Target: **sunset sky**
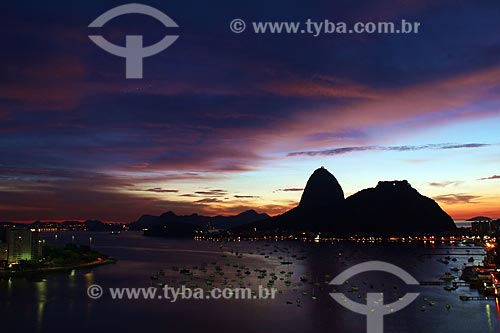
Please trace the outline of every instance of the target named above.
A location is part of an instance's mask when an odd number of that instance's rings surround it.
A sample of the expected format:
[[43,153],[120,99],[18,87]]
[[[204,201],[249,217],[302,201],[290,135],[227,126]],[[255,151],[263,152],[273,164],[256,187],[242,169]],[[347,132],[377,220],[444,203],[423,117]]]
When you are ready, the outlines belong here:
[[[112,20],[97,32],[114,43],[124,45],[126,35],[142,34],[146,45],[154,44],[168,33],[181,36],[169,49],[144,60],[144,79],[125,80],[125,60],[101,50],[87,36],[96,32],[87,25],[108,9],[128,2],[112,1],[18,1],[3,5],[0,65],[0,221],[67,220],[100,219],[106,221],[131,222],[143,214],[159,214],[172,209],[175,213],[232,214],[251,208],[274,215],[296,206],[309,175],[322,165],[337,177],[347,196],[382,180],[407,179],[419,192],[436,200],[456,220],[482,215],[500,218],[500,6],[497,0],[459,1],[455,0],[307,1],[141,1],[168,14],[180,27],[167,29],[154,19],[143,15],[128,15]],[[421,21],[420,34],[401,35],[304,35],[232,33],[228,25],[235,17],[250,21],[325,21]]]

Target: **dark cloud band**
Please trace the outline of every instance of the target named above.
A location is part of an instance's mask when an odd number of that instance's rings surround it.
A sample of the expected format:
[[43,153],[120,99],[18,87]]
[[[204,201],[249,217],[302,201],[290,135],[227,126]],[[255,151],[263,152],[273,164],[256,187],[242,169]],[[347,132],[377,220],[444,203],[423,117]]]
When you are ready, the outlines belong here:
[[478,143],[468,143],[464,144],[438,144],[416,145],[388,146],[362,146],[346,147],[323,150],[293,152],[288,154],[287,157],[302,156],[330,156],[341,155],[355,152],[378,151],[392,151],[401,152],[425,150],[438,150],[474,148],[480,148],[490,146],[490,144]]

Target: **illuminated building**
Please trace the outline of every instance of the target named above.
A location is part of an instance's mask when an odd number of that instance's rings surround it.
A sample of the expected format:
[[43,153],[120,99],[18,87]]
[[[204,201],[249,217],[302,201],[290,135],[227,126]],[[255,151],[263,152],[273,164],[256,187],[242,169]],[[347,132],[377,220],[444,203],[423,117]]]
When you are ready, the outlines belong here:
[[7,259],[8,263],[15,263],[24,260],[31,260],[39,258],[41,255],[41,244],[38,232],[33,229],[11,228],[7,230],[6,237],[8,249]]
[[8,258],[8,247],[6,243],[0,240],[0,268],[5,268]]
[[489,221],[485,221],[473,222],[471,223],[472,231],[475,233],[479,235],[495,235],[498,231],[500,227],[500,220],[487,220]]

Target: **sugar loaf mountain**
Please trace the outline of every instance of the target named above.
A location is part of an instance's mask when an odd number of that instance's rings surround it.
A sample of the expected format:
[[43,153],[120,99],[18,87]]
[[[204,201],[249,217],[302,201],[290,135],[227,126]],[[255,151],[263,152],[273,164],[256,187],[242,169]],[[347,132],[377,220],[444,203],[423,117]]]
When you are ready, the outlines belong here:
[[196,215],[178,216],[171,212],[166,213],[159,217],[145,215],[131,225],[132,229],[149,229],[149,235],[178,236],[191,236],[204,225],[211,224],[222,229],[228,229],[231,234],[265,233],[274,234],[300,232],[323,232],[332,235],[352,235],[356,234],[377,235],[441,233],[457,230],[452,218],[432,199],[422,195],[406,181],[380,181],[376,187],[362,190],[346,198],[339,182],[329,171],[322,167],[314,171],[307,182],[298,206],[281,215],[270,217],[265,214],[258,214],[254,211],[248,211],[235,216],[225,217],[221,216],[207,217]]
[[380,181],[375,188],[364,189],[345,199],[343,189],[336,178],[325,168],[321,167],[312,174],[307,183],[298,206],[280,215],[235,229],[253,228],[257,230],[276,230],[317,231],[343,235],[356,234],[385,234],[408,233],[435,233],[451,231],[457,229],[453,220],[434,200],[420,194],[406,181]]

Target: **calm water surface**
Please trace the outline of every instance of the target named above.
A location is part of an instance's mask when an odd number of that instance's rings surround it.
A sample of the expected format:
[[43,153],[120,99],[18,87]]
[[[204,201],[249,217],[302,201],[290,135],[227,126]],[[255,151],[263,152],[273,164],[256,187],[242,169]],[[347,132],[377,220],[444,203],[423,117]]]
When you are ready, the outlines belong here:
[[[220,332],[336,332],[357,333],[366,331],[364,316],[349,311],[335,302],[329,295],[333,288],[327,284],[332,278],[352,265],[369,260],[382,260],[400,266],[421,281],[437,281],[441,275],[456,266],[461,268],[471,255],[479,262],[483,249],[475,247],[460,247],[447,244],[434,245],[410,244],[364,244],[345,242],[340,243],[256,242],[222,243],[144,238],[140,233],[129,232],[116,236],[105,233],[60,233],[56,241],[54,234],[43,234],[48,243],[63,245],[75,238],[75,243],[88,244],[90,235],[95,249],[119,259],[117,264],[63,274],[49,275],[37,280],[28,280],[23,278],[0,281],[0,320],[5,331],[26,332],[137,332],[192,332],[197,331]],[[450,293],[441,287],[429,286],[408,287],[396,278],[386,273],[363,273],[350,280],[348,285],[339,287],[349,298],[362,303],[367,292],[384,292],[385,302],[392,302],[409,291],[422,293],[416,301],[400,312],[384,317],[385,332],[437,332],[441,333],[474,332],[500,332],[498,305],[493,301],[459,301],[459,295],[476,295],[466,286]],[[178,300],[175,304],[165,300],[112,300],[108,293],[98,300],[88,299],[86,290],[89,285],[98,284],[104,288],[117,287],[148,287],[152,285],[151,275],[162,269],[166,272],[158,281],[177,286],[185,282],[207,289],[206,280],[210,275],[215,276],[214,287],[224,287],[230,284],[239,285],[238,270],[252,272],[241,281],[253,289],[269,281],[269,275],[260,281],[256,269],[276,274],[279,278],[274,285],[280,292],[274,300]],[[189,278],[172,269],[172,266],[190,269],[194,276]],[[458,259],[447,265],[436,261],[446,256]],[[292,261],[293,265],[283,266],[281,261]],[[294,273],[287,278],[281,271]],[[359,291],[351,292],[351,286],[358,287]],[[224,275],[216,273],[218,265]],[[290,286],[284,285],[286,280],[293,282]]]

